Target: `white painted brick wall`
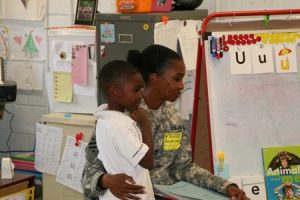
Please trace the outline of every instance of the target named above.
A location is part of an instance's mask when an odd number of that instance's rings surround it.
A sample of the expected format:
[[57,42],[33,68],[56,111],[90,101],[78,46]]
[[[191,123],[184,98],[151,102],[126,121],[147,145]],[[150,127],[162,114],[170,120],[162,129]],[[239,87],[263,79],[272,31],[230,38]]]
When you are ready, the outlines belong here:
[[[12,123],[12,127],[14,131],[10,140],[11,150],[29,150],[33,149],[35,130],[35,123],[40,121],[42,115],[48,113],[48,104],[46,90],[42,92],[38,93],[27,92],[29,93],[18,93],[16,102],[11,104],[7,104],[6,108],[15,115]],[[19,24],[37,27],[69,26],[74,24],[74,18],[77,4],[77,0],[48,0],[48,10],[44,22],[37,22],[9,20],[0,19],[0,24]],[[9,130],[9,115],[5,112],[3,119],[0,119],[0,150],[7,150],[5,142],[8,136]],[[208,9],[209,13],[213,12],[219,9],[223,9],[228,5],[234,5],[225,1],[225,2],[217,0],[211,0],[209,1],[203,1],[202,5],[198,8],[204,9]],[[291,5],[284,3],[287,8],[292,8],[300,2],[296,0],[290,0],[286,2]],[[273,1],[267,1],[271,5],[264,5],[265,9],[272,8]],[[247,0],[248,4],[242,4],[251,6],[255,2]],[[45,72],[48,65],[46,60],[45,65]],[[97,9],[105,12],[105,8]],[[3,155],[5,154],[0,154],[0,159]],[[98,0],[102,2],[106,0]],[[250,6],[249,9],[253,9]]]

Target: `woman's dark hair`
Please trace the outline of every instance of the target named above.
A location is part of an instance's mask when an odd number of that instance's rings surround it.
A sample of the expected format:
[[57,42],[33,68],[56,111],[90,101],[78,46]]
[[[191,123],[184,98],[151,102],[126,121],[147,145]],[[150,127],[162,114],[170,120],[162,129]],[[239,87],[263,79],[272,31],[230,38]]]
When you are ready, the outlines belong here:
[[141,52],[137,50],[131,50],[128,52],[127,61],[132,64],[138,67],[142,75],[145,82],[146,82],[147,84],[149,75],[153,73],[160,74],[164,72],[164,70],[168,68],[171,61],[176,60],[182,60],[182,57],[174,51],[164,46],[160,45],[151,45],[145,49]]

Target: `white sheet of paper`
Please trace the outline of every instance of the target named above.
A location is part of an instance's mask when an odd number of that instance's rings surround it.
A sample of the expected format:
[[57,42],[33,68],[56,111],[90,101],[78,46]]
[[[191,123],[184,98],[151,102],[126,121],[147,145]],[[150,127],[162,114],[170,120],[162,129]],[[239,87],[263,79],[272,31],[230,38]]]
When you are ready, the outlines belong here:
[[22,61],[24,62],[18,61],[7,61],[6,74],[6,80],[11,80],[16,81],[17,85],[17,88],[23,90],[36,90],[41,91],[43,88],[43,82],[44,62],[40,62]]
[[[9,32],[8,34],[8,28],[4,26],[0,26],[0,56],[4,58],[5,60],[8,54],[9,49],[8,48],[9,44],[8,43],[9,38],[8,36]],[[0,8],[1,10],[1,6]]]
[[114,0],[102,0],[98,1],[98,8],[97,10],[101,13],[115,13],[117,12],[117,8],[116,1]]
[[9,1],[1,1],[3,8],[2,10],[3,12],[1,17],[3,17],[7,19],[12,19],[31,20],[41,20],[44,18],[47,8],[47,0],[24,0],[26,1],[20,0],[11,0]]
[[184,119],[189,120],[190,118],[190,114],[192,114],[193,110],[194,91],[195,85],[195,80],[196,74],[195,70],[187,70],[183,80],[184,82],[184,89],[180,97],[176,103],[177,103],[177,107],[179,110],[183,118]]
[[58,171],[56,178],[56,181],[64,185],[81,193],[83,193],[83,191],[80,180],[81,180],[82,174],[86,159],[85,158],[85,149],[87,145],[87,143],[82,141],[80,141],[78,146],[75,145],[76,141],[74,137],[68,136],[66,142],[65,148],[64,151]]
[[198,29],[201,25],[202,22],[199,20],[187,20],[186,22],[182,21],[181,24],[179,31],[178,36],[180,47],[184,61],[186,66],[186,70],[189,70],[196,69],[196,65],[198,52]]
[[67,72],[71,72],[72,70],[72,45],[83,45],[86,43],[82,41],[69,41],[57,40],[53,40],[51,46],[51,53],[50,57],[51,61],[51,65],[53,69],[53,71]]
[[25,27],[19,26],[17,27],[13,27],[9,28],[9,59],[14,60],[45,60],[46,58],[46,49],[47,45],[46,34],[46,30],[43,28]]
[[87,86],[77,85],[73,85],[74,93],[74,94],[78,95],[91,96],[96,96],[96,64],[97,63],[93,62],[92,63],[88,68],[88,84]]
[[233,46],[231,47],[230,48],[230,61],[231,73],[234,74],[252,74],[252,65],[251,50],[250,46]]
[[35,167],[38,171],[49,174],[54,175],[56,175],[59,164],[61,152],[61,147],[63,135],[63,129],[61,128],[45,125],[38,123],[36,125],[36,138],[35,159]]
[[24,190],[22,191],[17,193],[11,194],[5,196],[0,198],[0,200],[25,200],[27,199],[27,195],[26,190],[24,192]]
[[89,96],[81,95],[74,95],[73,98],[73,102],[68,104],[64,103],[58,102],[53,101],[53,93],[52,95],[53,87],[53,73],[50,72],[45,74],[45,80],[46,84],[45,85],[47,88],[48,100],[50,112],[59,112],[80,113],[90,113],[90,114],[94,113],[96,108],[97,108],[97,99]]
[[[192,184],[185,182],[181,181],[172,185],[154,185],[154,188],[157,189],[163,193],[165,192],[170,195],[176,198],[177,199],[190,199],[211,200],[228,200],[229,197],[226,197],[226,196],[208,189],[202,188]],[[171,195],[174,194],[175,196]]]
[[275,49],[274,53],[276,62],[276,72],[279,73],[293,73],[297,72],[297,66],[296,47],[296,43],[292,44],[283,44],[275,45]]
[[163,22],[160,22],[155,24],[154,37],[154,42],[155,44],[159,44],[167,47],[177,52],[177,46],[178,34],[181,23],[181,21],[179,20],[171,20],[166,23],[165,25]]
[[256,74],[269,73],[273,73],[274,71],[273,52],[273,50],[272,45],[264,45],[262,46],[258,45],[255,45],[251,46],[252,59],[253,73]]

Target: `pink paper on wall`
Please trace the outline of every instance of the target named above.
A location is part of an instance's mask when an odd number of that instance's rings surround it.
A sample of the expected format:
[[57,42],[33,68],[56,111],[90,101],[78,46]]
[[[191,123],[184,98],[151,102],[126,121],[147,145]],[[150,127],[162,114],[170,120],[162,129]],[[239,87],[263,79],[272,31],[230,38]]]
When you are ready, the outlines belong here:
[[73,45],[72,48],[72,82],[73,84],[82,85],[86,85],[88,84],[87,79],[88,81],[88,49],[87,45]]

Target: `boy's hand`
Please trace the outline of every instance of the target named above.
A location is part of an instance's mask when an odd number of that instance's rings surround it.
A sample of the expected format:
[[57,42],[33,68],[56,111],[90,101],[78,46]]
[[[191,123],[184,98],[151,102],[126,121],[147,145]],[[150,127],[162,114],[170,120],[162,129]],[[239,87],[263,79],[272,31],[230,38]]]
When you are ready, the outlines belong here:
[[291,182],[285,182],[285,186],[290,186],[288,187],[292,186],[292,183]]
[[142,126],[149,125],[151,124],[149,119],[148,114],[143,108],[138,108],[138,109],[130,113],[130,117],[135,121]]

